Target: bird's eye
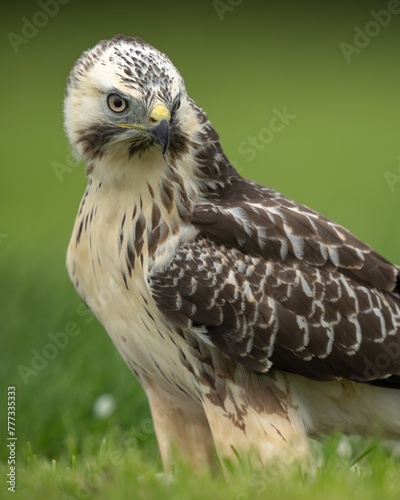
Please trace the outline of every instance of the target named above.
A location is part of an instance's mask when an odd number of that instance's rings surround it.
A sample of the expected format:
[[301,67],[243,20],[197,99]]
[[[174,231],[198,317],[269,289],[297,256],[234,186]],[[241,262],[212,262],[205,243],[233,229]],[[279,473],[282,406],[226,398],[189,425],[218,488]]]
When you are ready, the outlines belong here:
[[173,105],[172,112],[172,113],[176,112],[179,108],[181,103],[180,98],[179,96],[175,101]]
[[110,109],[115,112],[119,113],[125,110],[128,106],[128,104],[126,100],[120,96],[116,94],[110,94],[107,98],[107,102]]

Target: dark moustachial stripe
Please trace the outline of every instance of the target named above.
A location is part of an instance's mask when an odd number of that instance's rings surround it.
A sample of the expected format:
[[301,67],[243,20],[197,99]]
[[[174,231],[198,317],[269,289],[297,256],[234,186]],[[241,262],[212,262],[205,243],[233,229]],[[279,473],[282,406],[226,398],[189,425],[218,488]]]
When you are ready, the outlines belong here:
[[82,144],[84,154],[91,158],[92,160],[101,158],[103,156],[106,145],[121,133],[120,129],[112,125],[93,125],[91,128],[78,131],[79,137],[78,144]]

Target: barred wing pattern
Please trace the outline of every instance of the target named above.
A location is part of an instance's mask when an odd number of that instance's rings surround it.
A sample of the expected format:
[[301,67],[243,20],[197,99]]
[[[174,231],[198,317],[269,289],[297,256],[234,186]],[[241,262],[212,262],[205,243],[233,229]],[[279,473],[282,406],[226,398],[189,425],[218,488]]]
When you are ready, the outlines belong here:
[[150,284],[157,304],[168,320],[178,327],[187,329],[248,369],[260,373],[267,372],[272,366],[316,380],[332,380],[342,378],[400,388],[400,296],[396,288],[398,269],[370,248],[357,240],[348,231],[316,213],[283,197],[279,193],[239,178],[235,189],[231,190],[214,205],[202,206],[195,212],[193,220],[201,232],[194,242],[181,246],[166,270],[151,278]]
[[383,290],[393,291],[398,284],[399,276],[399,269],[389,262],[370,247],[356,238],[346,229],[307,207],[289,199],[272,189],[244,179],[233,171],[231,175],[231,183],[215,204],[200,204],[194,213],[193,222],[203,234],[218,242],[239,248],[246,252],[259,255],[269,260],[284,261],[294,258],[314,266],[326,266],[340,269],[345,274]]

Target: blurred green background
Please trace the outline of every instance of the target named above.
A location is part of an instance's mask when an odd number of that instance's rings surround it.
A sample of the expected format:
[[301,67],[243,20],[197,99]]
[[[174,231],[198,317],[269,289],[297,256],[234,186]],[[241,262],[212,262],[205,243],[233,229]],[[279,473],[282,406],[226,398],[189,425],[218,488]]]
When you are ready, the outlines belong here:
[[[220,135],[225,152],[244,176],[266,184],[342,223],[390,259],[400,263],[400,65],[400,14],[393,15],[388,25],[374,30],[372,12],[388,7],[386,2],[299,2],[223,1],[191,2],[184,1],[112,2],[65,0],[58,13],[44,22],[43,9],[44,2],[2,2],[0,20],[2,110],[1,115],[0,249],[1,302],[0,429],[5,430],[6,386],[17,386],[17,432],[19,448],[23,453],[29,440],[33,453],[55,458],[67,450],[78,454],[82,437],[90,434],[101,436],[107,429],[118,425],[123,431],[138,430],[138,443],[155,455],[155,439],[148,422],[149,413],[144,394],[117,354],[102,327],[82,308],[65,272],[65,253],[77,208],[85,186],[84,166],[72,162],[62,123],[62,102],[66,78],[71,66],[82,51],[118,33],[139,36],[167,54],[183,74],[190,95],[205,109]],[[240,145],[267,127],[276,110],[284,110],[296,117],[249,161]],[[80,332],[55,352],[47,349],[47,359],[41,363],[32,359],[51,342],[49,335],[64,332],[69,322],[75,322]],[[343,41],[354,46],[355,27],[367,28],[375,35],[347,61],[340,45]],[[96,400],[108,393],[116,405],[102,416],[95,412]],[[18,44],[12,34],[22,36],[26,20],[42,24],[35,34]],[[5,458],[7,449],[1,444],[0,457]]]

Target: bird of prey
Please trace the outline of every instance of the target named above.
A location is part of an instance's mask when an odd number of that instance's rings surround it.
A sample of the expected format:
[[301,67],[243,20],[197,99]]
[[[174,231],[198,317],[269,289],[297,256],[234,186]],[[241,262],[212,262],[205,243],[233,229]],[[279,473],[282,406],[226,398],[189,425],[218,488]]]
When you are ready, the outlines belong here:
[[278,456],[284,463],[309,456],[309,438],[338,431],[366,435],[373,433],[393,438],[400,437],[400,269],[333,221],[267,187],[241,177],[224,154],[218,135],[203,111],[187,94],[184,81],[168,57],[138,38],[119,36],[86,50],[72,68],[68,79],[64,108],[66,134],[77,155],[87,163],[88,184],[78,212],[68,250],[67,268],[75,289],[104,326],[118,350],[140,382],[148,398],[164,468],[168,471],[178,454],[198,468],[211,464],[215,456],[228,460],[245,453],[262,466]]

